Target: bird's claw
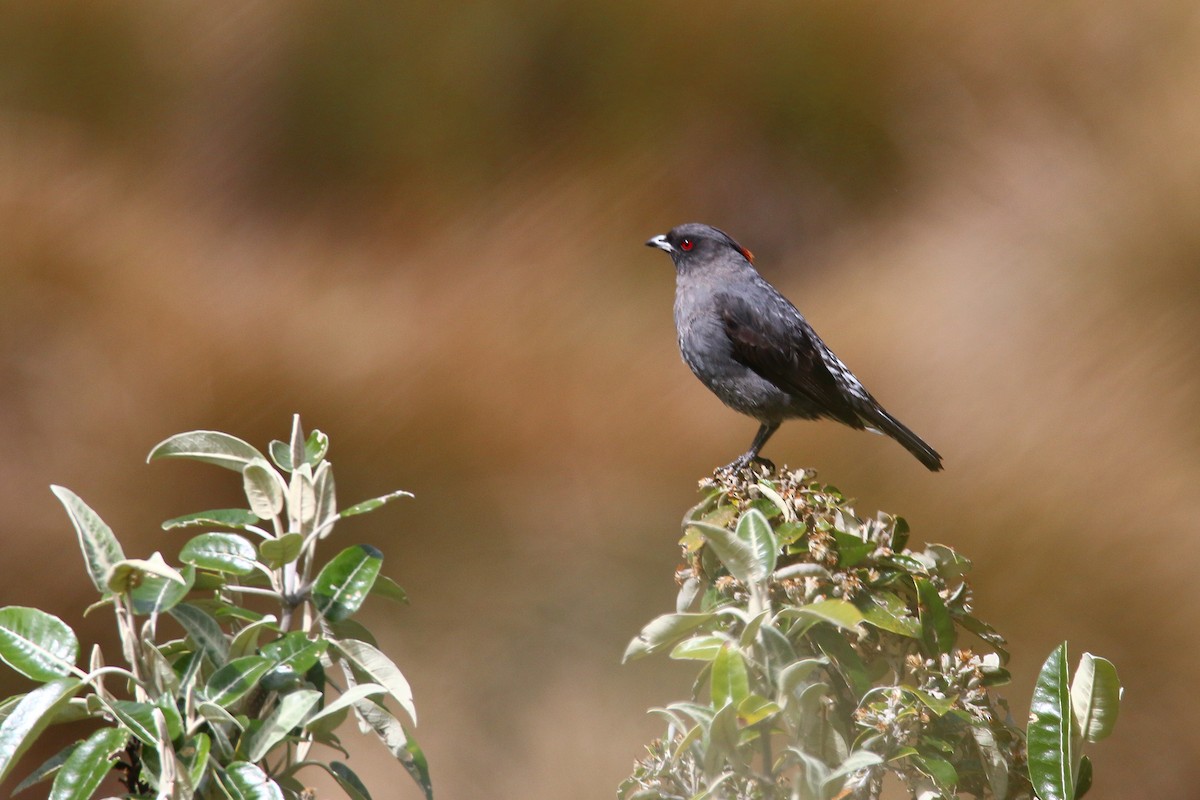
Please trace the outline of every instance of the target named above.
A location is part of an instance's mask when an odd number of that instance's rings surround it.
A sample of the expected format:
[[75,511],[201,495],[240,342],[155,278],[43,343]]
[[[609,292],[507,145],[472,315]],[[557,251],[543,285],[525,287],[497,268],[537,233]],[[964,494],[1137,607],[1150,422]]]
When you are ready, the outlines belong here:
[[773,462],[763,457],[746,453],[724,466],[717,469],[714,474],[733,474],[745,470],[753,465],[764,466],[767,472],[775,472],[775,466]]

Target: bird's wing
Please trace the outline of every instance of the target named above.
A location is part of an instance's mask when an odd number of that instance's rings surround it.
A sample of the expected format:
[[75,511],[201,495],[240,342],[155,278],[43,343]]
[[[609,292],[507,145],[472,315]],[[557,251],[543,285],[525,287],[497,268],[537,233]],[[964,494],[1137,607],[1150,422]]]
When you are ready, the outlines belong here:
[[860,430],[865,425],[854,407],[864,401],[873,403],[865,389],[824,343],[795,309],[778,295],[763,297],[759,304],[741,295],[722,293],[715,296],[716,309],[732,347],[733,358],[779,388],[806,401],[816,415],[830,417]]

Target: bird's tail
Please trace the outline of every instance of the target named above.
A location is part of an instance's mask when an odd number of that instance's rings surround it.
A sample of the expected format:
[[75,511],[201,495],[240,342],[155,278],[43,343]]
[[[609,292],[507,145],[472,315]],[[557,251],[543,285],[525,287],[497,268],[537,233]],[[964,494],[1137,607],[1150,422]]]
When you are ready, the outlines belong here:
[[867,425],[892,438],[899,443],[931,471],[938,471],[943,469],[941,456],[931,447],[912,431],[880,407],[875,405],[870,414],[862,415]]

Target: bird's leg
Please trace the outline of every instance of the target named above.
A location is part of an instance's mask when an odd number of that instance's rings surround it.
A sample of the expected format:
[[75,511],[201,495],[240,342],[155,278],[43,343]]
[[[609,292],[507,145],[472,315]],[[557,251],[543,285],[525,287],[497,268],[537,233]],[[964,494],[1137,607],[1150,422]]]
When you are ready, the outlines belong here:
[[748,451],[723,468],[722,471],[733,471],[740,470],[759,458],[759,452],[767,441],[780,426],[781,422],[762,422],[760,427]]
[[746,463],[757,459],[760,451],[767,441],[780,426],[780,422],[763,422],[760,427],[747,453],[742,457],[746,459]]

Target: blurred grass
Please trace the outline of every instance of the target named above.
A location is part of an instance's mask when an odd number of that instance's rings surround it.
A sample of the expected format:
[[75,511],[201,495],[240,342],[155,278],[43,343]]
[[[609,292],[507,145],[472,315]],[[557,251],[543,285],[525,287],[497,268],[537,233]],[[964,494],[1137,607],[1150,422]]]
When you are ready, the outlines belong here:
[[[813,467],[859,501],[910,517],[916,540],[946,541],[976,560],[978,609],[1009,635],[1016,660],[1010,698],[1021,715],[1037,666],[1059,639],[1114,659],[1129,689],[1120,726],[1096,752],[1097,797],[1185,796],[1197,780],[1190,680],[1196,650],[1181,633],[1200,610],[1189,588],[1197,534],[1200,200],[1198,19],[1190,3],[890,7],[867,3],[579,4],[86,3],[0,4],[0,495],[8,546],[1,602],[45,606],[78,627],[85,642],[107,635],[104,619],[78,617],[88,602],[68,525],[46,487],[53,481],[75,489],[117,529],[130,553],[178,547],[156,525],[175,514],[236,501],[237,484],[219,471],[141,463],[152,444],[179,429],[219,427],[260,445],[283,434],[293,410],[332,435],[344,503],[401,486],[418,498],[343,534],[379,545],[415,604],[385,621],[417,694],[422,735],[442,797],[609,797],[656,726],[643,709],[686,693],[682,671],[616,663],[625,643],[649,617],[670,607],[677,523],[701,474],[745,447],[754,425],[719,406],[679,364],[670,317],[671,273],[640,242],[686,219],[705,220],[733,232],[887,406],[947,455],[947,473],[928,477],[890,442],[825,425],[785,425],[766,455]],[[399,774],[382,759],[363,771],[384,787]]]

